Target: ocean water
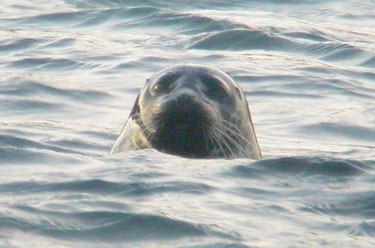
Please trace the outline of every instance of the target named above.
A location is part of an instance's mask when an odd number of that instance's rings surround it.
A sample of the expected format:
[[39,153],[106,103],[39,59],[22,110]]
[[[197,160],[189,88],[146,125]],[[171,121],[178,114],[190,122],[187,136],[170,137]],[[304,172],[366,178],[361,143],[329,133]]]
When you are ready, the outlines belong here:
[[[280,1],[276,0],[187,1],[65,0],[50,1],[1,0],[0,12],[0,247],[222,247],[375,247],[375,1],[337,0]],[[138,92],[147,78],[160,69],[179,63],[196,63],[214,66],[228,73],[241,85],[247,97],[264,160],[258,161],[244,159],[228,160],[195,160],[162,154],[153,150],[136,151],[109,157],[108,153],[127,118]]]

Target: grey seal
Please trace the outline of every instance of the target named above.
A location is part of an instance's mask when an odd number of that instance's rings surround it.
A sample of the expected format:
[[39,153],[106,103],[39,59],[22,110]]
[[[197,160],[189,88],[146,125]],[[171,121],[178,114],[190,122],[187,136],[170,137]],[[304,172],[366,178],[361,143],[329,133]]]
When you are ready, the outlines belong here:
[[142,149],[155,149],[161,152],[191,158],[223,158],[227,159],[242,158],[261,159],[262,155],[257,140],[247,100],[239,86],[233,79],[221,70],[209,66],[188,64],[183,64],[166,68],[154,74],[140,91],[126,123],[110,152],[110,155],[121,152]]

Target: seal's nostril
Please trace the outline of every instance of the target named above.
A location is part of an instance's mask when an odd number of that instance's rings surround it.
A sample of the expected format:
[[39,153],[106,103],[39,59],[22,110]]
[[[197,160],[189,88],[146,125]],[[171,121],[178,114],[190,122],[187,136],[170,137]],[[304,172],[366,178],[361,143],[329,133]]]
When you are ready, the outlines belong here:
[[195,96],[188,94],[183,94],[179,96],[176,99],[176,100],[181,102],[184,103],[191,101],[193,101],[195,98]]
[[175,99],[180,98],[188,98],[195,99],[199,98],[200,93],[199,92],[197,89],[189,87],[179,87],[181,88],[176,88],[173,92],[174,97]]
[[183,94],[178,96],[173,100],[171,100],[165,103],[163,107],[164,111],[167,111],[172,110],[177,113],[186,113],[199,111],[203,111],[203,107],[201,105],[196,99],[195,97],[187,94]]

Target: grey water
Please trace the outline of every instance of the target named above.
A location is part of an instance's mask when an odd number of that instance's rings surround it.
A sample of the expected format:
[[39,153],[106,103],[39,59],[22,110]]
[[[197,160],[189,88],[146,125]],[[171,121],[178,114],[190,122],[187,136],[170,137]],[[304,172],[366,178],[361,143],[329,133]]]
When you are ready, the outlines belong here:
[[[284,1],[272,0],[190,1],[62,0],[52,1],[1,0],[0,12],[0,247],[314,247],[375,247],[375,1],[329,0]],[[194,160],[163,154],[153,150],[145,150],[110,156],[109,151],[126,120],[139,90],[151,75],[162,68],[179,63],[194,63],[214,66],[226,72],[240,84],[247,97],[264,160],[258,161],[244,159],[228,160]]]

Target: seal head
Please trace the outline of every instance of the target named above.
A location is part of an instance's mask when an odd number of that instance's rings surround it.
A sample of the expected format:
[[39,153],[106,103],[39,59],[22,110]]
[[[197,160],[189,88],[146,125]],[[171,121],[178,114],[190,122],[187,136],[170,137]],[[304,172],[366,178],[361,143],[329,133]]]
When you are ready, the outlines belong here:
[[212,67],[199,65],[176,65],[160,71],[152,76],[140,92],[134,105],[127,122],[111,151],[110,154],[132,150],[153,148],[166,153],[193,158],[244,158],[261,159],[261,154],[256,137],[247,102],[245,97],[239,86],[233,79],[223,72]]

